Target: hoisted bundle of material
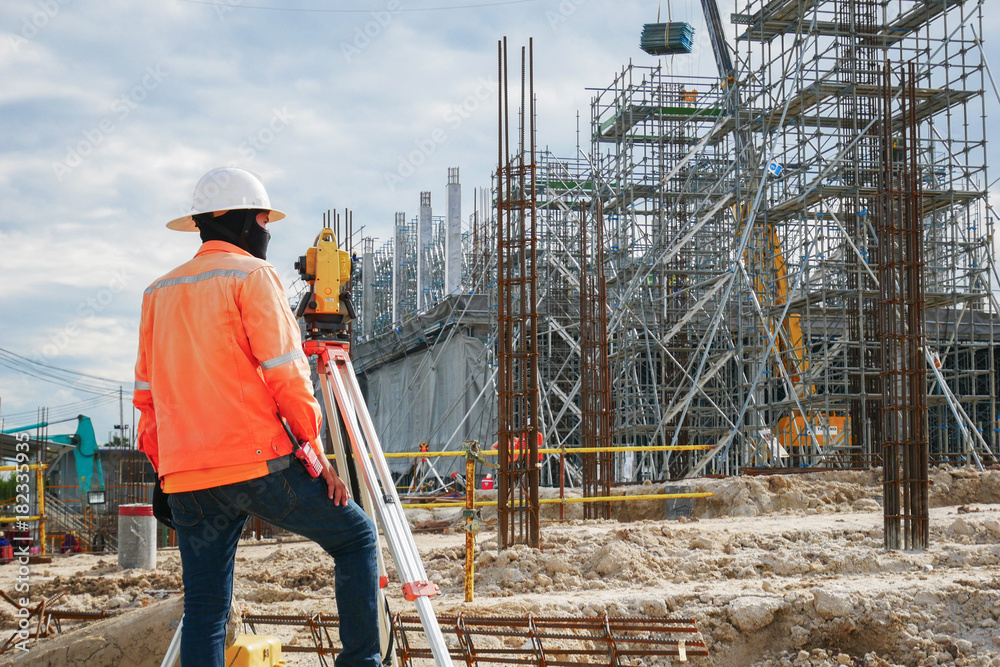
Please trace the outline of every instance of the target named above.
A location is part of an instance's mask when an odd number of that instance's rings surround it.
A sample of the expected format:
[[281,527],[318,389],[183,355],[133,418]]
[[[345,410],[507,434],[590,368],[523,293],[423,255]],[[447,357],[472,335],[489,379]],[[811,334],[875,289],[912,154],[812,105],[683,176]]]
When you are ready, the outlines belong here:
[[652,55],[668,55],[686,53],[690,53],[693,45],[694,29],[691,24],[684,22],[672,22],[668,23],[656,23],[644,25],[641,37],[641,47],[643,51]]

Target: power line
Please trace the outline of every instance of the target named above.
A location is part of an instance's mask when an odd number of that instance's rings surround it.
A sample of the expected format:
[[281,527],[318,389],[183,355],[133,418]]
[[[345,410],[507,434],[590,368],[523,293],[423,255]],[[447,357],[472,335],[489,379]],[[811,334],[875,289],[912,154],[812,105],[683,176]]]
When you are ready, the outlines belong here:
[[[115,392],[101,396],[97,396],[56,406],[46,408],[50,413],[77,412],[82,409],[113,401],[117,401],[119,393]],[[29,417],[38,413],[36,409],[11,412],[5,412],[0,415],[3,419],[22,418]]]
[[[113,403],[117,403],[119,399],[118,391],[73,402],[45,409],[50,422],[84,413],[94,408]],[[35,409],[6,413],[0,413],[0,418],[9,423],[37,419],[40,410]]]
[[69,370],[27,358],[4,348],[0,348],[0,364],[18,373],[32,377],[47,382],[64,386],[68,385],[75,389],[89,393],[103,395],[120,388],[127,388],[130,394],[132,383]]
[[230,4],[226,2],[217,2],[210,0],[179,0],[193,4],[206,5],[231,9],[247,9],[292,12],[319,13],[348,13],[367,14],[378,11],[390,11],[394,13],[442,11],[479,8],[536,2],[538,0],[510,0],[494,2],[418,8],[398,8],[391,10],[387,10],[380,8],[352,9],[323,9],[276,7],[239,4]]
[[117,386],[128,383],[123,383],[116,380],[99,376],[69,370],[27,358],[4,348],[0,348],[0,353],[40,367],[79,376],[107,382],[111,383]]
[[6,360],[0,359],[0,364],[9,368],[14,371],[37,379],[64,387],[69,386],[74,389],[88,393],[101,395],[106,392],[107,388],[103,387],[87,385],[86,383],[78,381],[68,381],[64,378],[42,375],[23,368],[7,363]]

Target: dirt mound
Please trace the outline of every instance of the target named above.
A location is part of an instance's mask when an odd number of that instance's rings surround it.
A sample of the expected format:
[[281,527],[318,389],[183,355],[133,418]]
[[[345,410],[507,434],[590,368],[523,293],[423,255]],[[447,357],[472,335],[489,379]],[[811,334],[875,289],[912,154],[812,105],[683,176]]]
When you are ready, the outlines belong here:
[[938,469],[931,472],[929,501],[931,507],[959,506],[977,503],[986,504],[1000,504],[1000,470],[990,470],[979,472],[971,468]]
[[[614,505],[611,520],[583,521],[581,504],[563,505],[568,520],[559,522],[559,504],[543,505],[540,549],[519,545],[501,550],[489,522],[478,538],[475,563],[475,601],[464,603],[464,536],[460,510],[420,510],[415,516],[426,522],[451,522],[451,532],[415,535],[427,576],[442,589],[432,604],[439,613],[507,615],[693,617],[712,653],[708,659],[689,659],[690,664],[723,667],[931,667],[1000,667],[1000,471],[933,470],[931,492],[930,548],[925,552],[886,551],[883,547],[882,488],[878,470],[696,480],[670,485],[640,485],[614,490],[619,495],[642,496],[669,491],[713,491],[714,498],[679,501],[639,499]],[[235,599],[247,613],[336,614],[333,561],[309,542],[255,543],[241,546],[237,556]],[[155,602],[155,591],[181,588],[177,551],[161,551],[157,571],[121,570],[111,559],[88,556],[61,558],[32,572],[32,604],[58,591],[66,591],[65,606],[75,609],[116,609],[132,615]],[[388,549],[383,550],[391,582],[387,590],[392,611],[412,612],[414,607],[403,599]],[[0,589],[11,591],[17,569],[0,565]],[[309,634],[288,627],[282,640],[310,644]],[[288,653],[289,667],[315,663],[312,657]],[[542,497],[558,497],[558,489],[547,489]],[[14,618],[0,608],[0,617],[11,623]]]
[[[692,490],[699,492],[712,492],[714,497],[698,499],[692,515],[699,518],[749,517],[775,513],[816,513],[881,511],[882,493],[881,469],[862,471],[835,471],[790,475],[752,476],[698,480],[691,485]],[[1000,504],[1000,471],[990,470],[982,472],[966,469],[938,469],[931,472],[929,501],[930,507],[945,507],[972,504]]]
[[66,577],[58,576],[38,584],[31,593],[47,597],[58,592],[64,592],[69,595],[113,596],[132,589],[144,591],[157,590],[180,590],[182,585],[180,572],[172,573],[145,572],[141,574],[134,574],[135,570],[126,570],[127,574],[120,576],[99,575]]
[[715,496],[698,500],[693,515],[699,518],[733,517],[750,517],[773,513],[803,513],[876,511],[880,509],[881,484],[877,471],[839,471],[831,473],[811,473],[799,475],[784,475],[736,477],[717,480],[700,480],[693,486],[697,492],[711,492]]

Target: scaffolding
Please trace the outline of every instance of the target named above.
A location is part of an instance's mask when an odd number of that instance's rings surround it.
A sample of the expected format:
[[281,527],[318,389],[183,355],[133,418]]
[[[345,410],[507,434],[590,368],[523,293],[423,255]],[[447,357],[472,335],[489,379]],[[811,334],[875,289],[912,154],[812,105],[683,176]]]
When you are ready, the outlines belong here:
[[[396,212],[392,239],[376,247],[377,238],[369,237],[362,238],[362,254],[360,263],[355,260],[353,267],[356,284],[361,285],[361,304],[355,329],[359,334],[359,342],[390,334],[398,326],[431,309],[442,302],[447,293],[446,286],[447,249],[449,241],[447,220],[444,216],[432,216],[430,204],[431,192],[421,192],[421,214],[407,221],[405,212]],[[470,275],[464,264],[472,261],[471,257],[458,256],[463,268],[460,275]],[[465,235],[458,232],[458,245],[464,247],[467,243]]]
[[660,451],[621,454],[616,465],[619,478],[642,480],[681,476],[690,466],[687,454],[665,449],[670,446],[717,445],[732,428],[733,397],[730,393],[734,352],[732,344],[717,345],[704,332],[724,309],[734,227],[729,212],[736,175],[731,132],[726,132],[726,93],[716,80],[672,77],[660,68],[630,64],[617,75],[611,85],[594,96],[592,103],[592,157],[605,208],[607,247],[607,297],[612,313],[608,326],[614,395],[614,445],[624,447],[661,447]]
[[[742,256],[753,287],[740,302],[738,336],[745,343],[741,356],[761,373],[752,388],[763,424],[769,427],[790,461],[802,464],[848,466],[876,464],[881,460],[882,370],[888,362],[878,323],[878,206],[885,189],[886,160],[910,151],[921,194],[915,224],[924,230],[921,294],[936,323],[927,329],[926,349],[951,358],[944,386],[922,368],[934,423],[956,428],[948,401],[979,419],[960,419],[968,429],[990,431],[988,447],[971,436],[961,443],[941,429],[930,436],[930,452],[936,461],[969,461],[971,448],[990,457],[995,449],[995,364],[992,353],[997,325],[992,278],[991,222],[985,217],[986,173],[983,63],[975,35],[981,31],[981,2],[757,0],[734,18],[744,27],[738,35],[741,105],[733,120],[734,130],[749,133],[760,159],[741,165],[741,184],[757,185],[746,193],[748,242]],[[911,105],[898,106],[904,88],[891,84],[883,101],[883,72],[886,62],[909,63],[914,68]],[[956,335],[962,321],[980,315],[980,329]],[[883,109],[894,101],[897,107],[884,120]],[[978,388],[960,391],[966,382]]]
[[[885,392],[906,397],[891,381],[906,376],[927,403],[907,418],[925,423],[926,435],[914,432],[930,463],[993,465],[999,461],[996,274],[987,206],[985,67],[981,46],[983,2],[971,0],[747,0],[733,16],[736,46],[717,60],[732,75],[709,78],[669,75],[664,66],[626,65],[593,95],[585,144],[575,157],[501,149],[498,168],[504,169],[490,191],[478,190],[463,242],[461,291],[496,305],[513,260],[527,271],[529,248],[534,243],[538,420],[545,447],[567,452],[541,461],[539,483],[593,487],[711,473],[732,474],[755,467],[852,468],[883,465],[887,444],[905,440],[892,427]],[[904,208],[913,215],[907,234],[922,233],[922,256],[908,255],[909,279],[884,248]],[[595,433],[622,450],[607,458],[608,475],[571,449],[591,443]],[[488,339],[530,350],[530,297],[524,297],[517,332],[496,331]],[[899,329],[904,310],[892,290],[910,280],[909,304],[921,303],[923,331]],[[605,436],[600,424],[600,343],[606,344],[609,430]],[[904,157],[910,161],[907,203],[887,204],[902,172],[894,171]],[[919,495],[922,483],[900,467],[901,503]],[[886,84],[885,64],[913,69],[906,92],[897,75]],[[906,359],[887,349],[887,337],[910,335]],[[403,247],[411,258],[397,262],[400,273],[416,262],[416,227]],[[904,540],[921,542],[919,501]],[[374,252],[376,277],[393,265]],[[602,314],[606,316],[604,341],[593,337]],[[598,232],[603,279],[595,282]],[[527,193],[530,166],[534,176],[534,197]],[[529,230],[529,203],[534,205],[534,231]]]
[[[538,288],[538,346],[540,386],[546,389],[539,394],[539,418],[545,447],[575,447],[581,445],[584,422],[581,387],[582,368],[581,345],[581,228],[589,216],[582,216],[580,206],[587,198],[589,169],[584,159],[559,159],[546,149],[536,152],[536,207],[538,246],[537,260]],[[558,485],[561,478],[572,485],[581,484],[581,459],[574,457],[566,463],[568,470],[558,471],[556,458],[544,459],[541,472],[542,484]]]

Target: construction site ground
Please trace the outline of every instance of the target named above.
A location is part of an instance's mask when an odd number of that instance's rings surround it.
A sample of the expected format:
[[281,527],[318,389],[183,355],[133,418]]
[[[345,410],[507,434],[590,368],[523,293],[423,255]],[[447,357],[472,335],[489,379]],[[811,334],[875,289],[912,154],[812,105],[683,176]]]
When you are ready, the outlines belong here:
[[[565,504],[566,521],[558,522],[559,505],[543,505],[541,549],[518,546],[500,551],[486,510],[487,527],[478,535],[474,602],[463,602],[464,522],[457,509],[412,510],[409,515],[428,575],[442,590],[434,602],[436,612],[483,616],[601,616],[687,617],[695,619],[712,655],[688,658],[689,664],[726,667],[939,665],[1000,666],[1000,470],[940,469],[931,471],[930,549],[925,552],[884,551],[880,471],[852,471],[697,480],[686,483],[688,490],[715,493],[667,520],[663,499],[615,503],[613,520],[582,521],[582,504]],[[121,570],[114,555],[55,556],[52,563],[31,565],[30,592],[33,602],[65,591],[59,607],[80,610],[126,610],[114,619],[80,625],[34,645],[27,654],[14,650],[0,657],[0,665],[158,665],[172,631],[168,620],[179,613],[180,565],[176,549],[160,550],[155,571]],[[234,608],[241,614],[335,614],[333,562],[310,542],[288,541],[246,541],[238,552]],[[0,565],[0,589],[14,595],[17,564]],[[392,611],[414,612],[412,604],[403,600],[397,583],[389,583]],[[307,633],[284,627],[283,641],[310,644]],[[315,656],[286,653],[287,665],[318,664]],[[0,611],[4,634],[14,631],[13,606]],[[660,491],[661,484],[627,489],[635,495]],[[557,496],[557,489],[544,489],[543,497]],[[677,664],[666,658],[654,664]]]

